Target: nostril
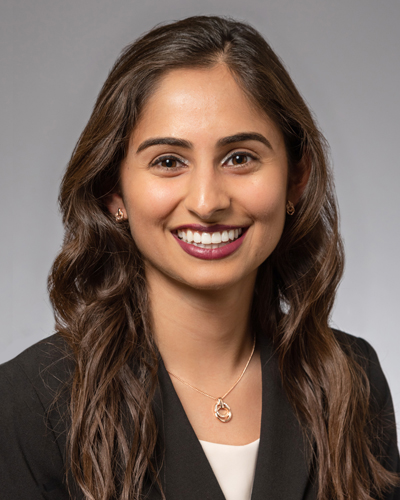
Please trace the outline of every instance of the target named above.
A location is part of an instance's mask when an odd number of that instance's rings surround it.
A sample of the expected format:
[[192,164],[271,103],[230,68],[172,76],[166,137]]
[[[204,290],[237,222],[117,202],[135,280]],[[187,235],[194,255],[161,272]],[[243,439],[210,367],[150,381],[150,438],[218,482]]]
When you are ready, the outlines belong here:
[[186,209],[204,221],[210,220],[215,214],[227,209],[230,207],[231,201],[224,188],[219,186],[218,182],[214,177],[206,183],[194,181],[192,188],[188,194],[185,201]]

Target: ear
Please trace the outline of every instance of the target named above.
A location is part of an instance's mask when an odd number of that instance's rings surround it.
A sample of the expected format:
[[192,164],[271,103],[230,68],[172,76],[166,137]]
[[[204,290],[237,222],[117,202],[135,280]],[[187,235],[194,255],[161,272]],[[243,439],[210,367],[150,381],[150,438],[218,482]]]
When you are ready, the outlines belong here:
[[120,193],[112,193],[107,197],[105,202],[107,207],[109,211],[113,216],[117,215],[119,208],[123,213],[124,219],[128,219],[126,208],[124,202]]
[[309,178],[311,170],[311,162],[310,158],[308,154],[304,154],[302,158],[295,168],[295,172],[291,176],[289,180],[289,184],[288,188],[287,199],[291,201],[295,205],[297,204],[301,197],[307,185]]

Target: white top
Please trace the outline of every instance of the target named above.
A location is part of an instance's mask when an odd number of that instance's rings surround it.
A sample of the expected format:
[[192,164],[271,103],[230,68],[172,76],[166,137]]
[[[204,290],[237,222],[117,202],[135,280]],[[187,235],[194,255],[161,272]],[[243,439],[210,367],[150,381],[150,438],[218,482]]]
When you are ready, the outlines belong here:
[[259,445],[259,439],[251,443],[241,446],[218,444],[200,440],[202,446],[205,454],[219,483],[226,500],[250,500],[253,484]]

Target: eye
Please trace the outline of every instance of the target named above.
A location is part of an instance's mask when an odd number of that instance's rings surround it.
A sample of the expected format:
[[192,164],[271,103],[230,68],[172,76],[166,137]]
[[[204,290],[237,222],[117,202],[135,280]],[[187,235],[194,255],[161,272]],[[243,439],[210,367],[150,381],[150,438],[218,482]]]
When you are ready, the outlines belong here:
[[252,161],[257,159],[255,156],[247,152],[235,152],[226,159],[224,163],[228,165],[229,166],[244,166],[251,162]]
[[177,166],[177,160],[173,158],[167,158],[159,162],[160,166],[167,168],[173,168]]
[[155,167],[159,168],[163,170],[175,170],[185,165],[185,162],[181,159],[178,158],[174,156],[168,155],[169,156],[164,156],[156,158],[151,164],[151,167]]

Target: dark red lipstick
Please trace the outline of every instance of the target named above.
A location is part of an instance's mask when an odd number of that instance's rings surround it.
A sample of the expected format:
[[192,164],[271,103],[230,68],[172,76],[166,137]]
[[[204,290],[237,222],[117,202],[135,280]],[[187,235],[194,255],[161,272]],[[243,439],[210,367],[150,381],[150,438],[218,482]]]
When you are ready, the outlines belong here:
[[[211,226],[200,232],[206,232],[210,233],[223,230],[221,231],[232,229],[242,229],[243,233],[234,241],[228,242],[217,248],[203,248],[191,243],[186,242],[180,239],[174,231],[172,234],[182,249],[188,254],[200,259],[209,260],[221,259],[230,255],[238,249],[242,244],[247,233],[248,227],[244,228],[239,226],[226,226],[214,225],[216,226]],[[195,225],[189,225],[187,226],[180,226],[179,230],[189,229],[193,231],[200,231],[198,228],[203,226]],[[175,230],[177,233],[178,229]]]

